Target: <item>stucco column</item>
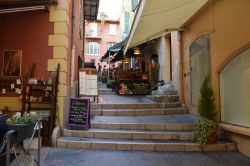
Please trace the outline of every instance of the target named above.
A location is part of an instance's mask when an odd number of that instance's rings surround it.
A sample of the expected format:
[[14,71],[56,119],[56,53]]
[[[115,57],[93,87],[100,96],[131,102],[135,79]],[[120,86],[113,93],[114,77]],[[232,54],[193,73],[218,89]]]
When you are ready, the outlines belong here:
[[171,81],[171,71],[170,54],[171,49],[170,42],[170,37],[164,36],[160,39],[159,56],[159,62],[160,66],[159,77],[160,80],[164,80],[166,82]]
[[69,35],[68,37],[69,29],[69,16],[68,12],[69,8],[69,2],[66,0],[59,0],[57,6],[53,6],[49,8],[50,16],[49,21],[53,23],[54,23],[54,34],[49,35],[49,46],[53,47],[53,59],[48,59],[48,68],[47,66],[48,71],[55,71],[57,64],[60,63],[60,70],[58,92],[58,111],[57,116],[58,120],[56,121],[58,125],[63,126],[64,124],[64,117],[66,104],[65,104],[67,93],[67,74],[70,74],[68,67],[68,59]]
[[182,78],[181,71],[181,44],[180,39],[181,41],[180,32],[175,31],[177,32],[171,32],[171,51],[172,75],[172,81],[178,91],[180,98],[182,97],[181,78]]

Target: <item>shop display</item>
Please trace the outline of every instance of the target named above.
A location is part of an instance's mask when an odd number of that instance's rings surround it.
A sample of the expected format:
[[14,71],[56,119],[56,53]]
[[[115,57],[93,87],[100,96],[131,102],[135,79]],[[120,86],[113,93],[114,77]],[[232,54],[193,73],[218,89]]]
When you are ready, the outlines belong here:
[[28,69],[23,79],[22,92],[22,115],[27,112],[28,113],[32,111],[35,111],[40,117],[43,125],[42,134],[43,139],[42,140],[42,144],[46,146],[50,145],[52,133],[55,126],[56,113],[57,107],[57,94],[58,90],[59,74],[60,64],[58,64],[56,71],[53,73],[51,82],[49,79],[48,81],[42,80],[42,81],[35,78],[29,79]]
[[148,81],[148,77],[147,73],[144,73],[133,70],[129,71],[124,71],[120,70],[119,72],[118,70],[118,75],[117,79],[118,83],[118,89],[117,93],[120,95],[146,95],[150,93],[150,85]]

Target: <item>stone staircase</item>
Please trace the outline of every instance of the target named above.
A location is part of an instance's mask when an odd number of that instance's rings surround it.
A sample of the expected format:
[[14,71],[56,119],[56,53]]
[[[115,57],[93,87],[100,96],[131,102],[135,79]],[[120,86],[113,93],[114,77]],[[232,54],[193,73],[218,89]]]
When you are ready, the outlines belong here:
[[181,103],[176,99],[170,102],[145,104],[91,104],[91,112],[92,116],[91,123],[91,129],[85,131],[81,130],[72,130],[62,129],[61,136],[57,139],[56,144],[57,147],[66,148],[83,148],[87,149],[110,150],[142,151],[154,151],[158,152],[163,151],[232,151],[236,150],[236,146],[234,143],[226,141],[219,141],[215,144],[204,145],[202,146],[193,142],[193,133],[192,131],[194,122],[198,121],[198,117],[193,115],[189,114],[187,109],[181,107]]
[[113,95],[114,93],[114,91],[113,93],[111,88],[107,88],[106,84],[98,83],[99,90],[98,88],[99,92],[99,95]]

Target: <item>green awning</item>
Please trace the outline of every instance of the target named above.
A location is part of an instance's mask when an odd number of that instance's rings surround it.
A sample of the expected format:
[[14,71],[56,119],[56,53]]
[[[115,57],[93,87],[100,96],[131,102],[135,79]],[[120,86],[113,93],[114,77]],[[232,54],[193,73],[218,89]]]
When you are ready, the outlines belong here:
[[122,52],[122,56],[123,54],[123,50],[125,45],[127,41],[127,39],[126,39],[122,41],[121,42],[116,44],[108,49],[107,51],[104,55],[104,56],[101,57],[100,61],[102,62],[108,60],[108,58],[110,55],[114,55],[119,53],[120,57]]

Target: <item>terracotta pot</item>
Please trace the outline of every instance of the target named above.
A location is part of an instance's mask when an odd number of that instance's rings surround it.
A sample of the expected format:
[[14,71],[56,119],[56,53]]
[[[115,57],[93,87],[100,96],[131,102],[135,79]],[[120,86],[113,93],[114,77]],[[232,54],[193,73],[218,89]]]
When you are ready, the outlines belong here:
[[212,132],[211,135],[208,137],[207,144],[211,144],[216,143],[217,137],[217,131],[218,125],[216,125],[212,127],[214,130],[213,134]]

